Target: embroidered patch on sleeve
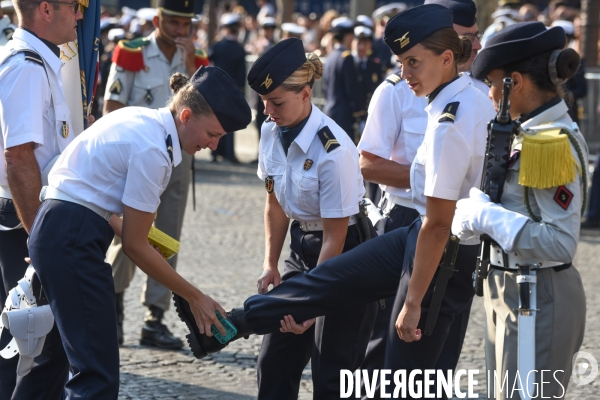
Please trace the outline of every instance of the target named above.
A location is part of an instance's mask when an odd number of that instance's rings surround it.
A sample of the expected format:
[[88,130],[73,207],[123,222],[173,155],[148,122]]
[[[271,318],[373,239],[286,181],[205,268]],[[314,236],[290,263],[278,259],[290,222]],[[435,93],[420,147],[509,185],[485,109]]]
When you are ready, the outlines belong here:
[[574,196],[565,186],[559,186],[554,197],[554,199],[563,209],[567,210]]

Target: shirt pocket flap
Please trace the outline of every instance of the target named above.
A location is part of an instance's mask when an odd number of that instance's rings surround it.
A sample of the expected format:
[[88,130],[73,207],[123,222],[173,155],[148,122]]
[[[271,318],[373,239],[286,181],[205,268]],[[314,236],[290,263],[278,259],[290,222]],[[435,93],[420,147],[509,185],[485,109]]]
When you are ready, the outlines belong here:
[[404,131],[412,133],[424,135],[427,127],[427,117],[417,117],[415,118],[406,118],[402,120],[402,127]]
[[55,117],[57,121],[68,121],[69,119],[69,113],[70,115],[69,109],[67,103],[63,103],[55,105]]
[[152,79],[135,79],[134,82],[133,86],[137,89],[149,90],[151,91],[165,85],[165,82],[160,80]]

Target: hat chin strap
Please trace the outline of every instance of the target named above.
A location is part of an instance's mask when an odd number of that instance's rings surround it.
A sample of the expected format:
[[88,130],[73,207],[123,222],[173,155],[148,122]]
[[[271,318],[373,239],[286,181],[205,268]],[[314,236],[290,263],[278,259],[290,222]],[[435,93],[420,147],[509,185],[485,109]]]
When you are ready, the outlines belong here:
[[562,49],[557,49],[551,53],[548,64],[548,69],[551,81],[556,86],[560,86],[563,82],[563,80],[558,78],[556,63],[559,56],[562,51]]
[[162,21],[159,17],[159,23],[157,29],[161,32],[161,36],[166,39],[171,40],[169,41],[175,42],[175,38],[167,34],[163,28],[162,30]]

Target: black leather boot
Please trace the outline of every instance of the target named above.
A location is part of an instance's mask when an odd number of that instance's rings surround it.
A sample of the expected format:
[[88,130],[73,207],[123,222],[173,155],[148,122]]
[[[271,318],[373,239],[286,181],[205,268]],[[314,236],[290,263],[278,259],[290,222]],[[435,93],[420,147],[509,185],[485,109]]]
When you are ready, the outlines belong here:
[[183,342],[178,338],[174,336],[162,322],[164,311],[156,306],[150,306],[147,312],[144,324],[142,328],[141,335],[140,344],[148,346],[177,350],[183,348]]
[[118,342],[119,346],[123,345],[124,339],[123,329],[124,313],[124,292],[115,294],[116,310],[117,320],[117,334]]
[[200,333],[194,317],[192,313],[188,302],[184,299],[176,294],[174,294],[175,307],[180,318],[187,326],[190,332],[186,337],[189,345],[195,357],[201,359],[208,355],[219,351],[226,347],[229,343],[242,337],[247,338],[255,332],[246,320],[243,307],[235,308],[228,312],[226,316],[229,321],[236,327],[237,333],[228,343],[224,344],[220,343],[215,337]]

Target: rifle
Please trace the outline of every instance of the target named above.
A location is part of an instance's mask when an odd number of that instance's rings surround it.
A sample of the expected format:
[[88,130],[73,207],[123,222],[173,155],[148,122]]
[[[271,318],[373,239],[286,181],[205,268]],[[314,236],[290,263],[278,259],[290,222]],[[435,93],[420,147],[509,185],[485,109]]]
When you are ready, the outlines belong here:
[[[519,131],[520,127],[518,122],[512,121],[509,113],[510,107],[509,97],[512,89],[513,83],[511,78],[507,77],[503,79],[503,94],[496,117],[488,123],[488,135],[481,186],[481,190],[490,197],[492,202],[499,203],[502,195],[510,157],[510,149],[512,141]],[[477,267],[474,273],[474,287],[477,296],[483,297],[483,282],[487,277],[490,264],[490,247],[493,240],[487,235],[481,235],[480,255],[477,261]]]

